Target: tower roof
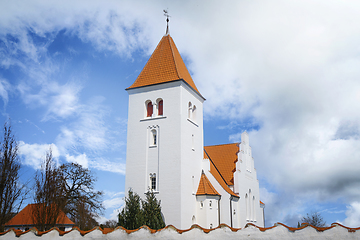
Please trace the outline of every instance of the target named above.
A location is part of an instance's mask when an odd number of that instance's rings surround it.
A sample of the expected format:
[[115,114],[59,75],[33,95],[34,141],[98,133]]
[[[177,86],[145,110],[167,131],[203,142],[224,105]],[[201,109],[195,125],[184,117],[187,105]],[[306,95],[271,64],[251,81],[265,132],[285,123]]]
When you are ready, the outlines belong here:
[[190,73],[189,73],[173,40],[169,34],[166,34],[161,40],[143,69],[133,84],[125,90],[141,87],[170,82],[178,80],[182,80],[189,86],[197,93],[202,97],[191,77]]

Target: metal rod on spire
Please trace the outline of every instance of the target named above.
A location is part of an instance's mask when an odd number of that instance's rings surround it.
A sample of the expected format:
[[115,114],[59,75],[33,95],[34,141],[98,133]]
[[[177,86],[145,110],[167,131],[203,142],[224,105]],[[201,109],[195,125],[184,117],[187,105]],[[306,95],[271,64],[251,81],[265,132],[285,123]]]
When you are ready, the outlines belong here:
[[170,15],[168,14],[168,10],[163,10],[164,14],[164,16],[168,17],[166,19],[167,24],[166,33],[167,36],[169,33],[169,19]]

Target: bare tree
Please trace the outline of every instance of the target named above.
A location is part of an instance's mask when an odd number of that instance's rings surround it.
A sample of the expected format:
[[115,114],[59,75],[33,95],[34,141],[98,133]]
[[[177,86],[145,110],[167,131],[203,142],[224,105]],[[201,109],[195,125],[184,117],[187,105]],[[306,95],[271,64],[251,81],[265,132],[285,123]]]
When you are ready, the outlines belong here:
[[13,134],[12,133],[12,129],[10,123],[5,123],[3,131],[4,131],[3,141],[0,147],[0,230],[3,230],[3,225],[11,219],[19,210],[24,199],[26,194],[25,190],[25,186],[19,182],[19,173],[21,166],[20,161],[18,155],[18,144]]
[[90,230],[96,226],[100,225],[99,224],[95,219],[97,215],[89,210],[88,206],[83,199],[79,199],[76,206],[75,216],[73,217],[73,221],[80,229],[85,231]]
[[56,165],[53,159],[52,154],[51,148],[46,154],[45,160],[42,165],[41,169],[37,174],[35,178],[35,193],[34,200],[35,204],[33,210],[33,219],[35,224],[38,229],[42,231],[47,230],[55,226],[57,222],[63,219],[59,219],[60,213],[64,207],[67,201],[63,198],[64,194],[65,187],[64,187],[62,174],[60,170]]
[[36,177],[35,195],[36,211],[34,215],[34,221],[40,230],[45,230],[55,226],[57,221],[61,221],[59,218],[61,210],[82,230],[88,230],[98,225],[96,218],[104,209],[101,198],[103,193],[95,190],[94,185],[96,179],[89,169],[84,168],[80,165],[75,163],[69,163],[63,164],[59,167],[56,167],[50,150],[46,155],[46,158],[41,171]]
[[60,168],[62,175],[65,188],[65,193],[64,198],[66,199],[66,203],[64,211],[76,225],[78,225],[80,229],[87,230],[92,228],[99,224],[97,222],[95,218],[103,212],[104,208],[102,204],[102,198],[103,192],[95,190],[94,186],[96,179],[89,169],[84,168],[80,165],[76,163],[66,163],[68,164],[63,164]]
[[118,226],[118,222],[115,220],[108,220],[103,224],[100,226],[103,228],[111,228],[113,229],[117,227]]
[[316,212],[312,212],[311,214],[307,213],[306,217],[304,217],[301,219],[302,223],[307,223],[315,227],[323,227],[327,224],[326,223],[323,219],[323,218],[320,213]]

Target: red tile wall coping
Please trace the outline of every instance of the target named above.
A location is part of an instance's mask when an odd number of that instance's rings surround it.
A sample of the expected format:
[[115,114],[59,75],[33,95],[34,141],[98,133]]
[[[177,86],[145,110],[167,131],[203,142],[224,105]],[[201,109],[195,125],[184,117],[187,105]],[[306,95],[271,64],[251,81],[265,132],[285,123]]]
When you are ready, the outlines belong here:
[[[112,233],[110,232],[121,230],[119,231],[124,231],[129,234],[139,231],[141,229],[145,229],[153,234],[157,232],[160,232],[166,229],[170,229],[179,233],[180,234],[190,231],[193,229],[201,229],[204,233],[208,233],[217,229],[222,228],[228,228],[234,232],[241,230],[241,228],[233,228],[225,224],[221,224],[217,227],[212,229],[207,229],[195,224],[188,229],[182,230],[178,229],[172,225],[169,225],[159,230],[155,230],[151,229],[145,225],[137,229],[133,230],[128,230],[120,226],[114,229],[107,229],[105,230],[99,227],[96,227],[90,230],[86,231],[81,231],[78,227],[74,227],[68,231],[62,231],[55,227],[49,230],[45,231],[38,231],[35,227],[23,232],[23,231],[15,229],[11,229],[0,233],[0,236],[2,236],[12,232],[18,237],[25,234],[29,232],[33,232],[39,237],[52,231],[58,231],[60,237],[73,231],[77,231],[83,236],[93,231],[98,230],[105,234]],[[281,223],[277,223],[270,227],[265,228],[259,227],[252,223],[248,223],[245,228],[252,226],[259,229],[262,232],[281,226],[287,228],[290,232],[294,232],[308,227],[316,229],[319,233],[333,228],[337,226],[344,228],[348,230],[348,232],[355,232],[360,230],[360,227],[354,228],[347,227],[341,224],[337,223],[333,223],[328,227],[316,227],[311,225],[307,223],[303,223],[300,228],[296,228],[287,226]]]

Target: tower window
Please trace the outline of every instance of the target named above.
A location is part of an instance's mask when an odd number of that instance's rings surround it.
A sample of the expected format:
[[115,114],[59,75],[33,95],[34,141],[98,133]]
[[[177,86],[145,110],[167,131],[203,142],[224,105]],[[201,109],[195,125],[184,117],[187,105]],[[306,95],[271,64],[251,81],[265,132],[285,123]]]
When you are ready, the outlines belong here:
[[192,109],[192,118],[191,119],[195,121],[196,121],[196,106],[194,105]]
[[156,174],[154,173],[155,174],[150,174],[150,182],[151,190],[155,191],[156,189]]
[[192,108],[192,104],[193,103],[189,102],[188,107],[188,118],[191,119]]
[[160,100],[158,103],[158,115],[161,116],[163,115],[163,100]]
[[151,178],[151,188],[152,190],[156,190],[156,177],[152,177],[154,178]]
[[153,113],[153,105],[151,101],[147,103],[147,117],[151,117]]
[[156,144],[157,146],[157,133],[155,129],[154,129],[152,130],[151,131],[151,136],[152,134],[151,139],[151,145],[155,146]]

